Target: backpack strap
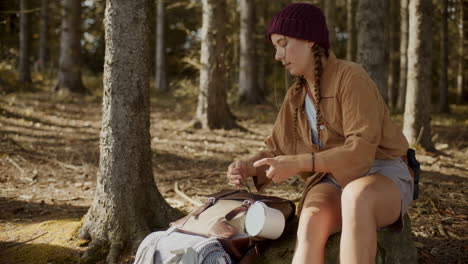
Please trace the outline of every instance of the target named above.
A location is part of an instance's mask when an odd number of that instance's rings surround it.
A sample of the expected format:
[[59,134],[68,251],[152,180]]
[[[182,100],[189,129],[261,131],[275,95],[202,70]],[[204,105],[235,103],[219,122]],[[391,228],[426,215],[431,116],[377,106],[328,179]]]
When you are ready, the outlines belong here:
[[258,248],[257,249],[257,244],[253,244],[255,245],[251,247],[244,256],[239,262],[239,264],[251,264],[255,263],[255,261],[259,255]]
[[240,213],[247,211],[251,204],[252,204],[256,201],[255,200],[249,199],[247,200],[245,200],[242,205],[233,209],[228,213],[225,215],[225,219],[228,221],[230,221],[236,216]]
[[197,217],[203,212],[210,207],[215,204],[218,199],[219,201],[219,199],[233,194],[239,192],[239,190],[224,190],[222,191],[212,195],[209,197],[207,202],[195,211],[191,213],[192,216]]

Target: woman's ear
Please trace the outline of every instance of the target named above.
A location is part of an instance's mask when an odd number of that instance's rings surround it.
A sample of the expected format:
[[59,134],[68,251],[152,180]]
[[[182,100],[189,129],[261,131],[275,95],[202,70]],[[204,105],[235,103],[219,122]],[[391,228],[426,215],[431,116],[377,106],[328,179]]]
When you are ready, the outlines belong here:
[[310,49],[311,48],[315,46],[315,42],[311,41],[308,41],[308,45]]

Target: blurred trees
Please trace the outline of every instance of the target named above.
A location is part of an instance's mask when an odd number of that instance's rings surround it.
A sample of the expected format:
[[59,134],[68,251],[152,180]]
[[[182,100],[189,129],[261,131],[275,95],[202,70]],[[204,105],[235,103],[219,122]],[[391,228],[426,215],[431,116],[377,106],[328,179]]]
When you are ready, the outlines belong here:
[[407,62],[408,56],[407,58],[408,40],[408,0],[401,0],[400,5],[400,67],[399,80],[397,101],[396,106],[396,110],[399,112],[403,112],[404,110],[406,94],[407,76],[407,66],[408,68]]
[[347,33],[346,52],[346,59],[350,61],[355,61],[356,53],[356,43],[357,37],[356,39],[357,34],[356,32],[355,17],[355,13],[357,2],[359,0],[346,0],[346,15],[347,19],[346,26]]
[[[388,48],[371,46],[359,48],[366,54],[376,54],[367,57],[379,62],[374,66],[366,66],[382,90],[387,86],[388,93],[382,94],[391,98],[388,102],[396,111],[403,112],[405,105],[407,69],[408,47],[407,0],[391,1],[383,1],[389,5],[387,9],[380,7],[366,7],[371,16],[361,15],[357,6],[376,5],[382,1],[346,0],[331,1],[325,0],[311,0],[306,2],[318,4],[327,12],[333,8],[335,17],[348,19],[333,19],[331,14],[328,22],[333,43],[332,51],[340,58],[355,59],[356,28],[365,36],[360,40],[367,45],[381,45],[387,43]],[[274,59],[274,53],[270,43],[265,37],[265,32],[272,15],[289,3],[304,1],[282,0],[275,1],[257,0],[245,1],[225,0],[226,10],[222,25],[225,29],[223,67],[224,89],[227,103],[247,101],[256,101],[256,95],[260,94],[267,102],[280,103],[286,87],[291,83],[291,78]],[[165,65],[159,67],[166,70],[166,82],[173,92],[186,95],[195,95],[200,81],[202,2],[190,0],[165,1],[165,24],[159,23],[164,30],[166,36],[162,38],[150,33],[151,57],[155,58],[158,50],[156,41],[164,39],[165,45],[161,57],[166,56]],[[460,0],[448,0],[447,17],[447,40],[440,34],[432,34],[430,40],[433,44],[433,51],[431,71],[431,102],[436,106],[445,96],[449,104],[466,102],[467,71],[466,66],[467,21],[466,16],[467,2]],[[37,67],[31,67],[33,83],[36,75],[42,73],[34,71],[42,68],[43,61],[48,61],[47,72],[58,76],[59,67],[60,45],[64,45],[65,41],[61,41],[62,6],[60,1],[42,1],[30,1],[29,15],[32,21],[30,32],[31,37],[28,61]],[[83,28],[79,34],[80,40],[76,42],[81,50],[81,65],[79,68],[84,76],[99,76],[103,73],[104,57],[104,36],[102,23],[105,5],[104,1],[88,0],[81,1],[82,15],[77,28]],[[1,67],[11,69],[16,72],[14,77],[19,80],[20,67],[24,65],[20,50],[21,8],[19,0],[2,0],[0,4],[0,53],[3,63]],[[433,1],[435,13],[432,17],[434,32],[442,32],[444,20],[442,14],[444,1]],[[156,1],[151,1],[150,5],[151,19],[151,32],[156,32],[156,19],[163,16],[157,14]],[[381,11],[389,16],[386,23],[377,24],[369,21],[378,18],[381,22],[384,16],[376,15]],[[245,96],[241,95],[246,87],[256,87],[257,92]],[[362,41],[373,34],[380,36],[380,41]],[[243,45],[243,36],[251,36],[249,49]],[[156,59],[152,59],[150,69],[155,73],[158,63]],[[447,66],[444,66],[444,42],[447,47]],[[447,96],[441,94],[436,87],[446,87]],[[242,14],[253,14],[253,19],[242,20]],[[248,25],[250,34],[243,34],[242,25]],[[245,64],[245,53],[255,57]],[[248,85],[244,84],[244,76],[254,75],[255,81],[251,81],[251,77],[246,78]],[[100,87],[92,87],[93,92],[101,95]],[[47,7],[47,17],[40,14]],[[254,12],[250,11],[250,6],[259,8]],[[442,70],[447,69],[447,82]],[[369,63],[359,59],[365,66]],[[214,30],[220,25],[212,25]],[[73,63],[80,61],[72,58]],[[248,4],[245,8],[239,4]],[[361,17],[355,22],[355,16]]]
[[226,17],[226,4],[224,1],[212,0],[205,0],[203,3],[203,20],[201,32],[201,50],[200,61],[201,65],[200,74],[200,80],[198,102],[195,119],[195,126],[203,128],[212,129],[222,128],[229,129],[237,127],[234,116],[231,113],[227,102],[226,79],[225,72],[226,30],[223,22]]
[[431,135],[430,116],[431,66],[431,53],[432,43],[430,39],[432,30],[431,16],[432,12],[432,5],[431,0],[411,0],[408,8],[409,20],[408,65],[407,88],[403,131],[410,144],[416,144],[420,143],[425,149],[433,149]]
[[398,92],[399,66],[400,64],[399,59],[399,20],[400,8],[399,1],[389,1],[389,5],[386,24],[389,26],[387,26],[388,46],[388,63],[387,86],[387,96],[388,100],[387,103],[390,109],[394,110],[395,106]]
[[43,71],[46,67],[48,63],[48,15],[49,17],[48,10],[48,0],[41,0],[40,23],[40,30],[39,28],[40,33],[39,50],[38,68]]
[[385,53],[386,49],[385,29],[385,16],[387,4],[387,0],[359,0],[356,15],[356,24],[358,32],[357,41],[357,62],[361,64],[368,72],[377,85],[381,94],[385,101],[387,101],[387,66]]
[[257,58],[255,32],[255,1],[249,0],[239,0],[240,20],[240,54],[239,77],[239,100],[241,103],[254,104],[258,104],[264,101],[263,95],[260,90],[257,80]]
[[156,62],[155,69],[155,85],[158,90],[163,92],[167,91],[169,87],[167,82],[166,71],[166,55],[165,48],[166,50],[165,44],[166,40],[165,29],[165,0],[156,0],[156,39],[155,64]]
[[21,8],[20,9],[20,31],[19,38],[20,36],[19,47],[19,67],[18,65],[19,81],[22,82],[31,82],[30,63],[31,36],[31,19],[30,0],[21,0],[20,3]]
[[468,3],[466,0],[459,0],[458,5],[457,5],[459,9],[458,14],[458,40],[457,47],[458,45],[457,68],[457,84],[456,93],[457,97],[456,102],[459,103],[466,102],[468,99],[468,69],[467,67],[468,55]]
[[55,88],[57,90],[65,90],[69,92],[82,93],[86,93],[87,91],[83,84],[81,76],[81,32],[80,28],[81,22],[81,0],[63,0],[63,11],[61,31],[59,68],[58,77],[58,82]]
[[447,70],[448,64],[448,7],[448,0],[442,0],[441,24],[440,51],[440,56],[439,71],[440,71],[438,87],[439,89],[439,106],[438,108],[439,112],[448,113],[450,112],[448,101],[448,68]]
[[323,0],[323,4],[324,8],[323,9],[325,16],[327,20],[327,27],[328,25],[330,44],[331,48],[333,48],[336,37],[335,29],[336,11],[336,0]]

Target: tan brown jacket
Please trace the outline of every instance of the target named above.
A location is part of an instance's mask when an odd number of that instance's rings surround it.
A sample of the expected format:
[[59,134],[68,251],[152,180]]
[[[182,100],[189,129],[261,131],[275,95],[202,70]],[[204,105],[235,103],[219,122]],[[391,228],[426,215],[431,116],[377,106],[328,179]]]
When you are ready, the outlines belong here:
[[[274,156],[283,155],[292,155],[315,152],[315,160],[320,160],[340,185],[344,187],[350,182],[366,174],[375,160],[398,158],[407,153],[408,143],[400,128],[391,121],[389,112],[375,84],[360,65],[354,63],[336,59],[335,54],[331,53],[325,66],[321,81],[321,98],[320,109],[325,120],[325,126],[321,128],[321,141],[323,146],[320,150],[317,144],[312,144],[311,129],[305,114],[304,103],[306,92],[306,87],[296,84],[289,88],[273,128],[272,135],[265,140],[268,149]],[[257,188],[261,188],[270,181],[265,176],[263,167],[254,178]]]

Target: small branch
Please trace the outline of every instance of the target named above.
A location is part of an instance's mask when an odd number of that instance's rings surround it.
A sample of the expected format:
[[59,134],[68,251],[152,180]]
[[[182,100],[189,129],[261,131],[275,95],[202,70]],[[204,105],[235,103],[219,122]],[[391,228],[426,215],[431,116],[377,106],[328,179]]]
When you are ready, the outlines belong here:
[[184,199],[188,201],[194,205],[198,207],[204,205],[201,202],[193,199],[188,196],[180,190],[179,190],[178,186],[178,182],[176,181],[174,184],[174,189],[175,193]]
[[419,144],[420,141],[424,130],[424,126],[423,128],[422,126],[419,132],[419,134],[416,140],[415,145]]
[[0,253],[2,251],[8,250],[7,249],[22,245],[26,243],[30,242],[38,238],[43,236],[49,232],[44,232],[44,233],[28,240],[21,242],[17,244],[11,245],[4,248],[0,249]]
[[24,170],[13,160],[9,157],[7,155],[6,159],[11,163],[23,174],[24,174]]
[[17,10],[10,10],[0,11],[1,14],[12,14],[27,13],[31,13],[36,12],[42,10],[39,8],[35,8],[33,9]]

